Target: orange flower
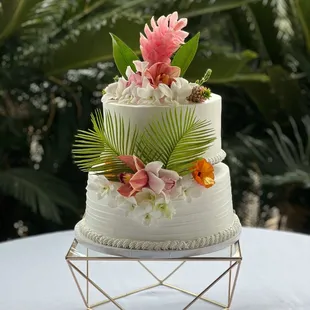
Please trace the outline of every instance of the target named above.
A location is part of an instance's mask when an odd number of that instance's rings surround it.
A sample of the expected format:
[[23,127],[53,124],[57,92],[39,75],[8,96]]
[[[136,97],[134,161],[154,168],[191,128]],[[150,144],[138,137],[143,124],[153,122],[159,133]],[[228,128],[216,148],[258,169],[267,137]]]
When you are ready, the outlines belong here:
[[199,159],[195,164],[192,174],[197,183],[207,188],[211,187],[215,184],[214,177],[214,169],[212,165],[205,159]]

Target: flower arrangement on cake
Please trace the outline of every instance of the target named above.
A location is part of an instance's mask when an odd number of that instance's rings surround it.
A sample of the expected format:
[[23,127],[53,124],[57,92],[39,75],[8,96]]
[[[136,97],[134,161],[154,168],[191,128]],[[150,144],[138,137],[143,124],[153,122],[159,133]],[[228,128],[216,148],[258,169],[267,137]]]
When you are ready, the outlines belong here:
[[[166,17],[162,16],[157,20],[151,19],[152,31],[146,23],[144,30],[145,35],[140,35],[140,47],[143,61],[120,39],[111,33],[114,59],[121,76],[115,78],[115,82],[107,86],[103,92],[102,102],[141,106],[150,105],[171,107],[161,114],[161,118],[153,121],[142,131],[128,123],[119,115],[108,110],[96,111],[92,116],[93,130],[79,131],[73,150],[75,161],[82,170],[90,172],[95,175],[88,184],[87,190],[96,193],[97,200],[106,199],[109,207],[122,209],[125,215],[134,219],[145,225],[156,224],[158,219],[172,219],[177,211],[178,201],[187,201],[189,209],[191,200],[201,196],[202,192],[215,184],[213,165],[202,157],[214,140],[214,131],[208,120],[196,118],[195,105],[205,102],[211,95],[210,89],[202,85],[209,79],[212,70],[208,70],[203,78],[195,82],[189,82],[183,77],[196,53],[199,39],[199,33],[185,43],[188,33],[182,30],[187,24],[186,18],[178,19],[178,13],[174,12]],[[186,109],[177,109],[179,105],[189,105]]]
[[210,68],[202,79],[192,83],[182,78],[187,70],[197,51],[200,33],[197,33],[192,39],[185,43],[184,40],[189,34],[182,30],[187,24],[187,19],[183,18],[178,21],[178,13],[175,12],[167,17],[161,16],[156,22],[153,16],[151,20],[152,32],[147,23],[144,28],[145,36],[140,33],[140,48],[143,61],[140,61],[139,58],[132,49],[127,46],[122,40],[115,35],[111,34],[113,45],[113,53],[116,65],[122,77],[118,78],[116,82],[109,85],[103,92],[104,94],[102,100],[115,99],[120,103],[131,104],[162,104],[177,105],[187,103],[196,103],[203,102],[210,97],[211,93],[210,89],[201,85],[209,79],[211,72]]

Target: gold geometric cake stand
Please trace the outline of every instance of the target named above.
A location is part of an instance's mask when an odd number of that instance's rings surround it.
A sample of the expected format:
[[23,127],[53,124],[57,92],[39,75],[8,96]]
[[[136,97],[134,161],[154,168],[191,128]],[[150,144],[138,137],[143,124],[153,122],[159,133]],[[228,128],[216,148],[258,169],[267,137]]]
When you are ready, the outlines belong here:
[[[163,287],[183,293],[192,298],[178,309],[191,309],[199,302],[205,302],[203,309],[230,309],[239,273],[242,258],[240,245],[239,241],[221,251],[198,256],[179,258],[131,258],[109,255],[97,252],[87,248],[75,239],[72,244],[66,256],[66,260],[85,306],[87,310],[96,309],[104,309],[108,305],[115,309],[128,309],[121,301],[133,295],[155,289],[159,287]],[[130,262],[136,264],[135,267],[139,266],[156,282],[129,291],[121,294],[116,294],[108,293],[107,285],[113,282],[114,287],[121,287],[125,280],[130,279],[130,283],[135,283],[135,277],[125,275],[129,272],[135,272],[132,267],[122,268]],[[198,270],[199,274],[193,281],[186,276],[181,277],[182,281],[187,285],[191,282],[199,282],[203,281],[203,288],[196,289],[196,292],[171,283],[171,279],[187,264],[196,264],[194,268],[187,268],[191,274],[194,270]],[[179,263],[167,275],[160,277],[156,273],[148,264],[168,264],[172,262]],[[224,298],[223,302],[216,301],[206,296],[212,289],[226,279],[226,281],[220,290]],[[158,306],[156,309],[166,310],[171,309],[171,305],[166,307],[164,305],[165,298],[157,298]],[[211,265],[220,261],[220,271],[214,276],[215,268]],[[130,309],[148,309],[148,304],[144,304]],[[212,279],[207,281],[205,273],[206,265],[208,270],[207,274],[211,273]],[[121,278],[118,282],[113,275],[118,273],[121,274]],[[110,276],[105,277],[101,274],[105,271],[110,271]],[[113,267],[118,269],[112,272]],[[111,263],[115,265],[109,267]],[[96,268],[93,272],[91,268]]]

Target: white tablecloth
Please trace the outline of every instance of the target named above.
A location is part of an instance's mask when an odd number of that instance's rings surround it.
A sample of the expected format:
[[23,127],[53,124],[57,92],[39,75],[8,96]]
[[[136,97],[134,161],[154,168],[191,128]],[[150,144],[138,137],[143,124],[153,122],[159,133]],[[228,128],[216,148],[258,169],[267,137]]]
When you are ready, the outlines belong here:
[[[241,240],[243,258],[239,279],[231,309],[245,310],[310,310],[310,236],[291,233],[244,228]],[[85,309],[64,257],[73,239],[73,231],[38,236],[0,244],[0,310],[74,310]],[[162,291],[158,290],[154,292],[148,291],[130,297],[127,301],[122,303],[125,309],[148,310],[154,309],[169,310],[180,309],[187,304],[182,293],[171,291]],[[111,286],[112,291],[121,286],[122,283],[116,281],[113,273],[122,271],[125,267],[126,262],[114,263],[117,268],[105,280],[106,285]],[[130,283],[139,283],[143,277],[135,268],[128,268]],[[198,304],[191,309],[217,309],[202,303]],[[199,267],[200,277],[196,275],[197,283],[202,280],[203,267]],[[112,305],[108,305],[102,309],[117,309]],[[191,267],[192,275],[196,267]]]

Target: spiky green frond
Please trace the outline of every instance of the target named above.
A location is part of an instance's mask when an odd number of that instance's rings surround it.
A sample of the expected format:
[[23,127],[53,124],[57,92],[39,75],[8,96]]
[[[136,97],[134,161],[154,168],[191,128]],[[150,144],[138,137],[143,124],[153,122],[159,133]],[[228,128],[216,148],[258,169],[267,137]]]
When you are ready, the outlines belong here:
[[[304,126],[304,130],[301,131],[298,127],[296,122],[291,116],[289,119],[292,129],[291,139],[288,135],[283,133],[281,126],[275,122],[273,124],[275,129],[268,129],[267,132],[271,139],[265,140],[256,139],[250,136],[242,135],[238,136],[253,154],[256,161],[255,169],[259,168],[263,176],[262,180],[264,183],[278,186],[283,184],[296,182],[305,184],[307,186],[309,185],[310,173],[309,165],[310,159],[310,120],[309,115],[302,119]],[[301,139],[305,135],[307,139]]]
[[130,121],[125,127],[124,119],[115,113],[112,115],[111,111],[106,111],[104,117],[105,140],[106,144],[105,151],[106,154],[110,154],[115,157],[122,155],[130,155],[134,154],[139,134],[137,128],[132,128]]
[[135,153],[135,148],[137,144],[138,136],[138,132],[136,128],[132,129],[130,123],[126,126],[123,118],[115,114],[112,115],[109,111],[106,111],[104,117],[100,110],[97,110],[92,116],[93,130],[81,131],[77,134],[75,143],[73,147],[73,154],[75,161],[81,170],[86,171],[93,171],[103,173],[111,180],[117,180],[120,173],[130,171],[130,170],[123,162],[118,159],[118,156],[123,155],[131,155]]
[[89,171],[92,167],[102,163],[101,159],[101,155],[104,151],[105,147],[104,122],[102,112],[98,109],[91,116],[91,120],[93,127],[93,129],[87,131],[79,130],[74,143],[72,152],[75,162],[82,171]]
[[144,133],[138,146],[138,155],[143,161],[148,162],[159,160],[163,163],[165,168],[176,171],[181,175],[186,174],[196,160],[204,155],[204,154],[214,140],[214,132],[210,125],[209,121],[197,119],[194,108],[187,108],[185,112],[176,108],[163,113],[161,119],[153,122],[146,128]]
[[104,117],[104,135],[105,143],[104,152],[101,154],[100,159],[102,165],[89,169],[92,171],[99,171],[105,174],[105,176],[111,180],[118,180],[119,173],[131,171],[123,162],[118,159],[118,156],[123,155],[134,155],[139,135],[137,129],[130,126],[130,121],[126,127],[124,119],[115,113],[112,115],[111,111],[106,111]]

